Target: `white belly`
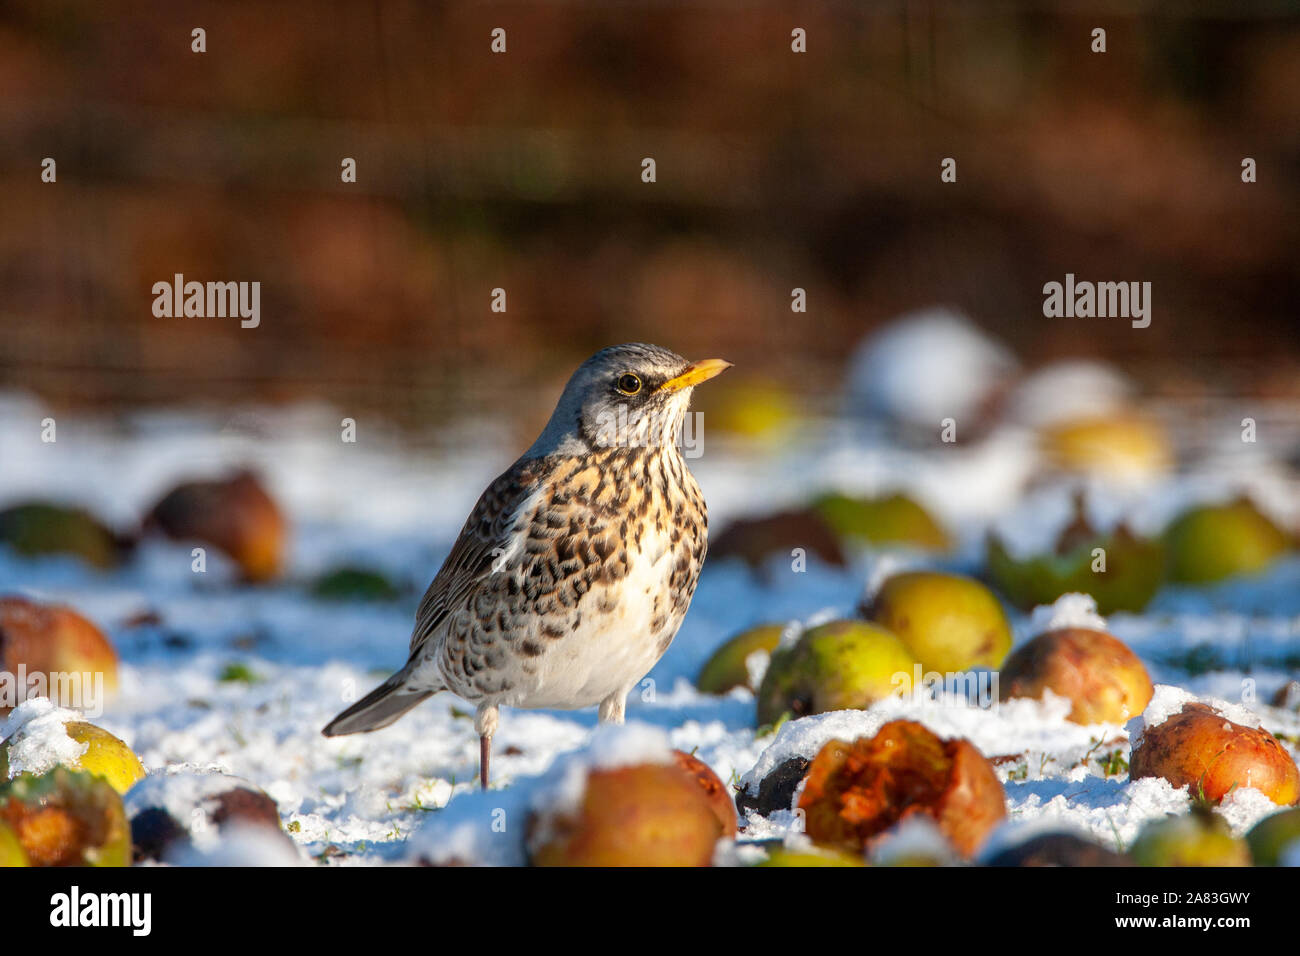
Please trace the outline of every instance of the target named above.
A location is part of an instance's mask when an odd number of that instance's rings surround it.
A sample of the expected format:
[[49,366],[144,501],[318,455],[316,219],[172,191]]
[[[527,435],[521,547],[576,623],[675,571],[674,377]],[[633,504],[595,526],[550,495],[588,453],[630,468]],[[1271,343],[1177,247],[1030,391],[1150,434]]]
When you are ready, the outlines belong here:
[[[503,702],[526,708],[575,708],[593,705],[616,693],[625,693],[650,671],[661,655],[667,638],[671,638],[681,623],[681,617],[673,612],[674,598],[668,587],[674,561],[665,536],[647,536],[638,559],[632,562],[628,575],[610,588],[598,587],[585,595],[580,603],[581,619],[578,626],[548,647],[535,676],[515,689],[519,699]],[[658,631],[651,629],[656,616],[662,620]]]

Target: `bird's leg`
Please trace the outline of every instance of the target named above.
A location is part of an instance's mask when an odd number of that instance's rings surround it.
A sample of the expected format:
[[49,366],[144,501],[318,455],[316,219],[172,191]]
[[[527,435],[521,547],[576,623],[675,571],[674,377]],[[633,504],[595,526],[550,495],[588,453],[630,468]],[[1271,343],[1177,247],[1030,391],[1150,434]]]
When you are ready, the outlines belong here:
[[478,707],[475,717],[475,728],[480,738],[480,780],[482,789],[487,790],[489,781],[489,771],[491,748],[491,738],[498,724],[499,711],[496,705],[484,703]]
[[598,713],[599,723],[623,724],[625,719],[626,696],[632,688],[626,687],[612,694],[600,702]]

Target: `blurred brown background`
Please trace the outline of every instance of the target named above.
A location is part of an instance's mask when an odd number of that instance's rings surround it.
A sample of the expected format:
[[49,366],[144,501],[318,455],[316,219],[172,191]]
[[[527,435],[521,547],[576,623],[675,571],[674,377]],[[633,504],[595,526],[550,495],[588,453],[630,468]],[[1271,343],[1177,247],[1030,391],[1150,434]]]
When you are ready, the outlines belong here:
[[[589,351],[623,340],[652,340],[692,357],[717,355],[817,396],[838,387],[847,348],[898,312],[939,302],[959,306],[1031,361],[1078,353],[1115,358],[1166,393],[1203,385],[1232,390],[1296,388],[1300,154],[1300,18],[1297,3],[1146,3],[1135,16],[1118,4],[614,2],[98,3],[22,0],[0,6],[0,387],[25,387],[56,403],[112,404],[323,397],[345,408],[375,408],[404,421],[437,423],[467,408],[519,408],[521,395],[548,396]],[[1142,331],[1119,319],[1044,319],[1041,286],[1070,272],[1082,279],[1152,281],[1153,324]],[[237,319],[154,318],[151,285],[180,271],[189,279],[262,281],[262,327],[241,331]],[[509,34],[506,55],[489,52],[489,32],[499,25]],[[58,184],[40,183],[42,157],[57,158]],[[958,183],[940,183],[940,159],[957,158]],[[790,312],[792,287],[808,289],[808,314]],[[342,157],[357,158],[358,183],[339,182]],[[1090,30],[1107,29],[1108,53],[1090,53]],[[507,289],[508,313],[490,312],[490,291]],[[1259,182],[1240,182],[1244,156],[1257,159]],[[640,161],[655,157],[659,182],[642,184]],[[190,52],[190,30],[207,29],[207,53]],[[791,53],[790,30],[807,30],[808,53]]]

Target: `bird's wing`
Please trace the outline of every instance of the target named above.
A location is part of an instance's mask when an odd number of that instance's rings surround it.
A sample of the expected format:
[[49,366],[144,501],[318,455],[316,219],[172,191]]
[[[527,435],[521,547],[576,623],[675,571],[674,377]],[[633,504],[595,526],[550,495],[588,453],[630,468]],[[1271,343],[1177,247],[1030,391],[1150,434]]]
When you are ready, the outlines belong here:
[[499,477],[483,492],[441,568],[429,586],[418,608],[410,645],[410,656],[412,661],[423,652],[427,643],[450,613],[463,605],[466,598],[496,569],[504,567],[522,543],[545,486],[539,461],[534,459],[517,463]]

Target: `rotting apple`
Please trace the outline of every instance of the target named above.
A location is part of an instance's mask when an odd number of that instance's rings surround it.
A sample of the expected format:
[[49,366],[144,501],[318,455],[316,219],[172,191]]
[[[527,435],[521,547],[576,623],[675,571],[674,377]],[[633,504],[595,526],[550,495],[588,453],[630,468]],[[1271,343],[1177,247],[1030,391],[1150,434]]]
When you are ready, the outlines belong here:
[[850,743],[835,739],[824,745],[811,765],[798,806],[805,814],[807,835],[816,843],[850,852],[861,852],[892,826],[915,815],[927,815],[960,854],[971,857],[992,830],[1006,816],[1005,795],[991,763],[965,739],[943,740],[918,722],[899,720],[885,724],[875,736]]
[[1109,633],[1081,628],[1060,628],[1037,636],[1014,650],[1004,663],[999,675],[999,694],[1002,701],[1018,698],[1041,699],[1046,690],[1067,698],[1073,703],[1068,719],[1079,724],[1124,723],[1144,710],[1152,697],[1153,685],[1141,660],[1124,644]]
[[1187,786],[1193,799],[1216,802],[1236,788],[1255,787],[1279,805],[1293,805],[1300,796],[1300,777],[1295,762],[1273,735],[1261,728],[1234,723],[1203,702],[1189,702],[1161,723],[1144,728],[1130,759],[1130,778],[1163,777],[1175,787]]

